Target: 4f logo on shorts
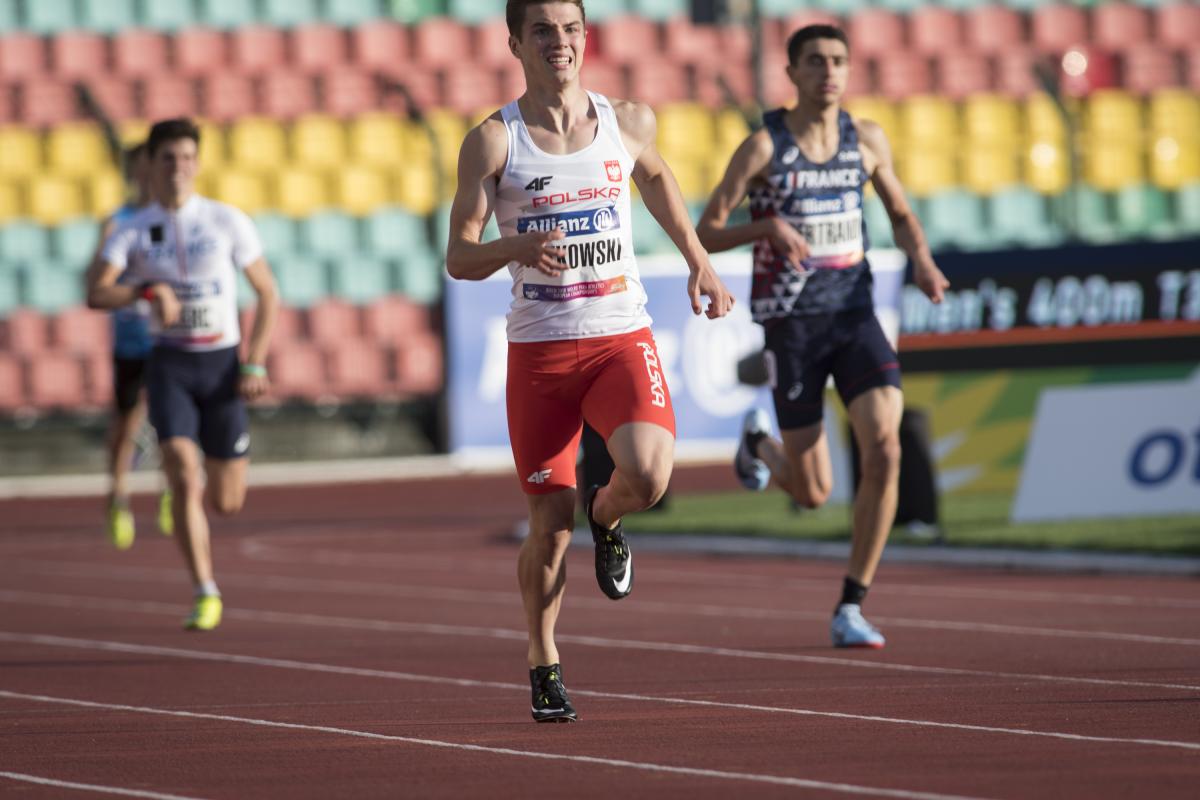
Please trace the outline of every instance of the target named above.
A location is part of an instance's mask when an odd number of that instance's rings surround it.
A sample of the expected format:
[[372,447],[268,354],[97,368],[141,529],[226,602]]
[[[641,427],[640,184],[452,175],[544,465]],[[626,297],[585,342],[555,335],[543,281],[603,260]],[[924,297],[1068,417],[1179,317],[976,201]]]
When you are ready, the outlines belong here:
[[637,342],[638,346],[642,348],[650,384],[651,403],[660,408],[666,408],[666,391],[657,355],[652,344],[645,342]]
[[545,469],[543,470],[537,470],[530,474],[526,480],[527,482],[535,484],[544,484],[550,477],[552,469]]
[[542,191],[550,182],[553,176],[545,176],[532,179],[525,187],[525,191]]
[[623,177],[621,166],[619,161],[613,160],[605,161],[605,169],[607,178],[611,182],[621,182]]

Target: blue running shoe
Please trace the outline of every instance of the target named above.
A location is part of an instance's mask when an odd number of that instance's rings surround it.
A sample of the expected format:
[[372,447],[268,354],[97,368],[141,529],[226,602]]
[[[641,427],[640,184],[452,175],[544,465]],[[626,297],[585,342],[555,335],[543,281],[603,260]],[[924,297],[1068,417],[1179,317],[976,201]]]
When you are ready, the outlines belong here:
[[884,636],[862,616],[860,605],[846,603],[838,606],[831,624],[832,643],[835,648],[865,648],[882,649],[885,644]]
[[766,412],[760,409],[752,409],[743,417],[740,442],[734,462],[734,470],[741,483],[747,488],[754,491],[762,491],[767,488],[770,480],[770,471],[765,462],[753,455],[749,443],[749,436],[757,433],[770,434],[770,421]]

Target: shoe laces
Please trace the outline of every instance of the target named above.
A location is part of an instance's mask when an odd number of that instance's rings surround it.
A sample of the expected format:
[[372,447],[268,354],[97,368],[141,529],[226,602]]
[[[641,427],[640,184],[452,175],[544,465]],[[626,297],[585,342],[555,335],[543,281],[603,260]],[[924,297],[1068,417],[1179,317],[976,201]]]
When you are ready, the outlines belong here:
[[536,668],[538,688],[537,692],[538,700],[541,704],[551,707],[562,707],[567,701],[567,693],[561,677],[561,668],[557,664],[550,667],[540,667]]
[[625,539],[620,524],[617,527],[604,533],[600,543],[603,549],[606,564],[610,566],[618,566],[625,559],[627,551]]

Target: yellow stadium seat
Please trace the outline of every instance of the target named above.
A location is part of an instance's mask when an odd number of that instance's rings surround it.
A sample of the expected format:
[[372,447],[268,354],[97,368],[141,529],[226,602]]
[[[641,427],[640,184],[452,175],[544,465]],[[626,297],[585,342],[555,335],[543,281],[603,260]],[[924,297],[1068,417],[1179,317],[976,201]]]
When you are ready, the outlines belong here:
[[285,168],[275,175],[275,194],[276,206],[283,214],[294,217],[306,217],[331,206],[328,181],[324,173],[302,168]]
[[1151,176],[1154,185],[1164,189],[1176,190],[1193,183],[1200,182],[1200,137],[1180,141],[1172,136],[1160,136],[1151,143],[1149,155]]
[[14,126],[2,126],[0,130],[0,177],[18,177],[31,176],[41,171],[43,165],[41,144],[38,134],[32,129]]
[[[434,109],[427,114],[426,119],[437,140],[440,158],[440,164],[443,170],[452,173],[456,173],[459,150],[468,130],[466,119],[457,113],[446,109]],[[408,123],[405,128],[408,139],[407,148],[418,149],[422,147],[422,142],[428,143],[428,132],[413,123]]]
[[14,219],[22,215],[21,196],[19,187],[15,181],[0,179],[0,221]]
[[95,218],[104,218],[116,211],[126,200],[128,189],[119,171],[114,167],[110,166],[93,174],[86,179],[87,185],[88,213]]
[[299,119],[293,123],[290,134],[292,161],[300,166],[322,169],[334,169],[346,162],[346,141],[345,130],[341,122],[332,117],[321,115],[310,115]]
[[688,201],[705,200],[713,187],[709,185],[709,171],[706,164],[702,160],[690,158],[669,162],[670,168],[675,177],[684,198]]
[[58,173],[75,177],[86,176],[113,163],[111,151],[98,125],[86,123],[66,123],[50,130],[47,135],[46,145],[47,153],[47,166]]
[[845,105],[847,111],[857,119],[866,119],[876,122],[883,130],[893,150],[902,145],[902,133],[899,128],[898,117],[895,104],[885,98],[874,96],[860,96],[847,99]]
[[396,201],[407,210],[420,215],[431,214],[439,205],[435,171],[428,162],[413,162],[401,169],[397,174],[395,183]]
[[123,120],[117,124],[118,136],[124,148],[144,143],[147,139],[151,123],[149,121],[133,119],[134,120]]
[[352,165],[343,168],[336,173],[335,182],[335,196],[338,208],[357,216],[366,216],[390,202],[390,192],[387,178],[381,171],[368,167]]
[[249,214],[258,213],[268,208],[268,202],[265,177],[259,174],[232,170],[224,170],[217,173],[209,179],[209,190],[214,199],[230,204]]
[[214,123],[202,122],[200,126],[200,143],[198,155],[201,170],[211,172],[219,169],[225,165],[227,161],[225,150],[225,133],[221,126]]
[[956,153],[953,148],[908,147],[904,149],[900,155],[898,164],[899,176],[905,187],[915,196],[924,197],[937,192],[954,187],[958,184],[955,161]]
[[680,102],[667,104],[656,110],[657,122],[657,144],[662,152],[685,156],[700,156],[715,145],[716,135],[712,113],[701,104]]
[[899,104],[900,134],[905,148],[923,147],[952,150],[957,147],[959,136],[958,110],[953,102],[945,98],[927,95],[910,97]]
[[362,164],[385,167],[394,167],[407,160],[404,151],[407,133],[403,125],[394,115],[372,113],[360,116],[349,123],[350,150],[354,160]]
[[1083,150],[1083,176],[1085,181],[1092,186],[1103,191],[1115,191],[1143,182],[1145,178],[1144,162],[1142,149],[1135,143],[1097,139],[1091,139]]
[[1025,102],[1025,134],[1028,142],[1045,141],[1064,142],[1067,136],[1065,124],[1059,111],[1053,100],[1047,95],[1043,93],[1034,93]]
[[273,120],[262,118],[246,118],[233,123],[228,132],[227,141],[231,165],[240,170],[259,172],[267,172],[281,169],[287,162],[284,131],[279,124]]
[[45,175],[33,178],[29,185],[29,215],[35,221],[47,226],[55,226],[67,219],[83,215],[85,210],[83,189],[80,181],[66,176],[54,175]]
[[969,96],[963,104],[963,131],[965,140],[964,145],[968,148],[982,145],[987,146],[1003,146],[1013,148],[1017,147],[1021,140],[1021,128],[1019,108],[1015,100],[999,95],[982,94]]
[[1142,105],[1139,99],[1133,95],[1116,89],[1102,89],[1094,92],[1086,98],[1084,117],[1084,130],[1086,135],[1093,140],[1135,140],[1140,138],[1143,127]]
[[972,145],[963,150],[963,173],[964,185],[976,194],[991,195],[999,191],[1011,188],[1020,183],[1017,152],[1016,148],[999,145],[984,146],[980,145]]
[[1065,145],[1061,140],[1051,138],[1032,141],[1026,146],[1023,157],[1024,175],[1024,182],[1040,193],[1045,194],[1060,194],[1068,188],[1070,183],[1070,158]]
[[719,147],[731,147],[735,148],[752,133],[744,116],[737,109],[727,108],[716,113],[714,117],[714,136]]
[[1182,89],[1164,89],[1156,92],[1149,98],[1149,109],[1150,129],[1155,136],[1169,136],[1181,141],[1200,140],[1200,94]]

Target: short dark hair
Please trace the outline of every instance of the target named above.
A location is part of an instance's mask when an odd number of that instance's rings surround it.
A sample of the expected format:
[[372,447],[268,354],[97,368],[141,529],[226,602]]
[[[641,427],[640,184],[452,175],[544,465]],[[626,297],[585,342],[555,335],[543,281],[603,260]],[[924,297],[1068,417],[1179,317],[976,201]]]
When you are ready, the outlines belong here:
[[842,42],[849,52],[850,46],[847,34],[838,26],[827,24],[815,24],[803,27],[794,32],[789,38],[787,44],[787,52],[789,64],[795,65],[805,44],[810,41],[820,39],[834,39]]
[[161,146],[169,142],[181,139],[192,139],[199,147],[200,137],[200,131],[196,124],[189,118],[175,118],[156,122],[152,127],[148,136],[146,144],[148,155],[153,157]]
[[582,19],[586,25],[586,13],[583,0],[507,0],[506,9],[506,21],[509,33],[520,40],[522,26],[525,20],[525,11],[530,6],[562,2],[577,6],[580,10]]

